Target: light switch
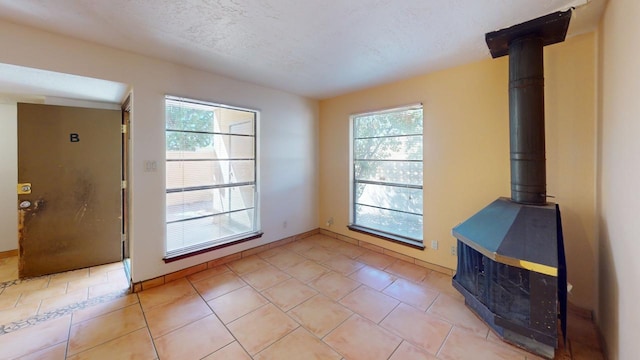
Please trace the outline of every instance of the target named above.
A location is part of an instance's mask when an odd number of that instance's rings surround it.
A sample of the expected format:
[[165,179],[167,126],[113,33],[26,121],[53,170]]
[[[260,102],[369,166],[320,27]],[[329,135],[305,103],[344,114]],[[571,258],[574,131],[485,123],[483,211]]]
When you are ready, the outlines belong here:
[[156,172],[157,170],[157,162],[152,160],[146,160],[144,163],[144,171],[147,172]]

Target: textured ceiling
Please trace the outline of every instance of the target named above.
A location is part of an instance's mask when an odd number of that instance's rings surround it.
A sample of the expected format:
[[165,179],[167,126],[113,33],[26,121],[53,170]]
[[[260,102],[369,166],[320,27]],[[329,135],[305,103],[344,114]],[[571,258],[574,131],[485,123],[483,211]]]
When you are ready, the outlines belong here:
[[160,58],[250,82],[318,99],[326,98],[363,88],[486,58],[490,56],[483,37],[486,32],[500,29],[556,11],[578,6],[569,30],[569,36],[592,30],[596,27],[606,0],[304,0],[0,0],[0,19]]

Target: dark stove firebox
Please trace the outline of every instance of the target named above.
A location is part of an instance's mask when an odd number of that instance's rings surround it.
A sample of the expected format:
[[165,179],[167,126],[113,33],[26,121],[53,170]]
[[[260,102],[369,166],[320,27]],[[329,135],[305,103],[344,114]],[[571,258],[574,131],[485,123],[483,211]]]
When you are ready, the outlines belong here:
[[453,280],[454,287],[464,295],[467,305],[493,329],[504,340],[546,357],[553,358],[558,339],[557,325],[559,304],[562,319],[566,319],[566,278],[564,249],[560,213],[557,205],[551,204],[540,206],[518,204],[506,198],[500,198],[452,230],[458,241],[458,268]]
[[502,339],[542,356],[553,358],[558,342],[558,315],[562,331],[566,334],[566,266],[560,213],[558,205],[547,202],[545,158],[543,50],[544,46],[564,41],[571,16],[571,10],[558,12],[505,29],[486,34],[486,41],[494,58],[509,55],[509,111],[511,162],[511,199],[499,198],[451,231],[458,240],[458,264],[452,285],[464,295],[466,304],[494,330]]

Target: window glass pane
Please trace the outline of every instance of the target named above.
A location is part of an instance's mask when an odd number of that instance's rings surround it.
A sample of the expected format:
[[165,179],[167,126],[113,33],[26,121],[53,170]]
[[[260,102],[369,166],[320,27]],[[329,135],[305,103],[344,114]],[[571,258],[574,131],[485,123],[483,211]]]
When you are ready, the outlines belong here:
[[209,134],[193,133],[173,131],[167,131],[166,135],[167,159],[194,159],[215,158],[217,155],[214,144],[221,139],[215,139],[214,135]]
[[411,136],[357,139],[354,140],[354,154],[355,160],[378,160],[382,159],[395,160],[422,160],[422,135],[415,135]]
[[245,159],[254,157],[254,138],[246,136],[235,136],[222,136],[221,137],[228,152],[228,158],[233,159]]
[[222,165],[221,166],[223,169],[226,165],[228,167],[227,171],[229,174],[232,183],[236,183],[255,182],[255,161],[251,160],[239,160],[237,161],[221,161]]
[[173,101],[167,101],[166,110],[166,129],[188,131],[214,132],[214,112],[212,108],[201,105],[185,103]]
[[213,245],[224,242],[225,238],[253,231],[253,225],[244,219],[253,219],[253,210],[248,210],[239,213],[245,216],[226,213],[203,218],[172,223],[167,224],[167,250],[168,252],[195,245],[209,243]]
[[166,97],[166,191],[167,251],[177,254],[203,249],[257,231],[257,222],[255,218],[256,170],[255,148],[256,112],[219,106],[196,101]]
[[423,183],[423,128],[422,107],[396,109],[354,116],[352,120],[353,130],[352,148],[353,152],[353,196],[352,200],[353,212],[353,224],[422,241]]
[[356,180],[364,180],[380,182],[386,182],[399,184],[422,185],[423,181],[423,162],[393,161],[356,161],[354,165],[355,177]]
[[252,186],[245,186],[241,187],[235,187],[227,188],[226,199],[228,204],[227,211],[236,211],[242,209],[246,209],[255,208],[255,188]]
[[190,191],[176,192],[167,194],[167,215],[167,222],[188,219],[222,213],[225,212],[241,210],[254,207],[254,196],[255,192],[253,186],[236,187]]
[[231,134],[250,135],[254,135],[254,113],[240,110],[233,109],[219,108],[216,113],[216,121],[219,128],[219,132]]
[[422,214],[422,206],[423,200],[422,189],[416,189],[382,185],[364,184],[356,184],[356,203],[389,209],[413,213],[418,214]]
[[253,227],[254,215],[254,209],[247,209],[247,210],[235,212],[229,214],[229,223],[239,232],[246,232],[250,231]]
[[246,135],[254,135],[255,131],[254,121],[255,117],[255,113],[249,111],[225,108],[214,107],[207,105],[175,101],[167,101],[166,114],[167,120],[166,129],[173,130],[218,133]]
[[422,107],[415,109],[410,109],[402,111],[386,112],[382,112],[364,115],[355,117],[355,129],[354,134],[355,138],[379,136],[420,134],[421,136],[423,132],[422,113]]
[[167,224],[167,251],[174,251],[187,246],[190,246],[212,240],[220,236],[224,233],[224,229],[211,226],[212,224],[212,218],[202,218],[193,220],[181,222],[171,223]]
[[355,217],[357,224],[366,227],[387,232],[392,234],[396,234],[415,239],[421,240],[423,236],[422,216],[396,212],[389,210],[375,208],[363,205],[356,205],[355,210]]
[[201,134],[197,133],[186,133],[174,131],[167,131],[167,159],[247,159],[254,158],[254,137],[250,136],[226,135]]
[[181,192],[166,194],[166,221],[168,222],[205,216],[213,214],[214,194],[209,190],[202,190],[204,191]]
[[178,161],[171,161],[166,163],[166,188],[172,190],[197,186],[212,185],[214,182],[214,176],[215,168],[207,166],[197,161],[186,161],[182,162]]
[[169,161],[166,165],[166,188],[170,190],[184,188],[251,182],[255,181],[255,168],[253,160],[242,160],[238,161]]

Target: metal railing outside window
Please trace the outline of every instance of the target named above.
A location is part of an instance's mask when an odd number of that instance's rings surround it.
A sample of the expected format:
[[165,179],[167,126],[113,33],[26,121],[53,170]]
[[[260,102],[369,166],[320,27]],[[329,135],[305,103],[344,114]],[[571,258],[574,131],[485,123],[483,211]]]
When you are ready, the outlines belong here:
[[395,240],[416,244],[422,244],[423,238],[423,116],[422,105],[354,115],[351,119],[352,123],[352,222],[351,226],[361,231],[370,230],[376,234],[390,237]]
[[194,100],[166,96],[166,113],[166,258],[177,256],[230,242],[257,233],[258,229],[257,218],[256,135],[256,124],[257,112]]

